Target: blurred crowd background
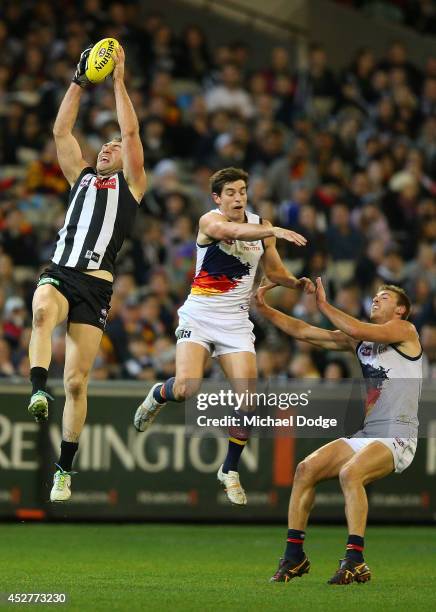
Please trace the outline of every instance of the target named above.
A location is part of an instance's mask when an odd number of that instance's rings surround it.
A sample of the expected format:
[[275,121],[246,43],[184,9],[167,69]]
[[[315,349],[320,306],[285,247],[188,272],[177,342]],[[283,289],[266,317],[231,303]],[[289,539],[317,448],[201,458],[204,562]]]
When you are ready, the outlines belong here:
[[335,0],[337,3],[359,9],[367,16],[373,18],[379,18],[383,19],[410,27],[425,35],[432,35],[436,34],[436,4],[434,0]]
[[[149,188],[138,214],[134,235],[126,242],[120,255],[108,323],[92,375],[94,379],[158,380],[174,374],[176,311],[187,296],[195,265],[195,242],[198,217],[211,208],[208,178],[216,169],[232,165],[250,172],[249,201],[251,209],[276,225],[292,228],[309,238],[307,248],[298,248],[279,240],[278,249],[287,266],[297,275],[322,276],[335,305],[356,317],[366,320],[373,295],[382,281],[406,288],[413,302],[411,319],[418,328],[425,353],[425,376],[436,378],[436,57],[429,57],[425,65],[413,65],[403,44],[387,41],[385,54],[378,58],[370,48],[362,49],[343,72],[332,71],[324,48],[313,42],[301,66],[287,47],[277,45],[261,65],[253,65],[250,40],[235,40],[233,44],[211,45],[202,29],[194,24],[179,32],[169,26],[163,13],[142,16],[135,2],[66,1],[58,11],[54,2],[2,2],[0,16],[0,377],[29,378],[27,350],[31,327],[31,302],[36,280],[50,256],[52,244],[63,222],[69,189],[57,162],[51,130],[58,108],[80,54],[87,45],[109,35],[119,39],[127,52],[127,86],[139,117]],[[354,358],[318,350],[287,338],[253,311],[260,376],[339,378],[356,374]],[[86,159],[93,165],[100,147],[118,133],[111,79],[85,91],[76,132]],[[315,307],[314,298],[295,291],[276,289],[270,296],[270,304],[307,322],[328,327]],[[64,328],[55,330],[50,377],[62,377],[65,348]],[[219,376],[216,364],[210,363],[207,376]]]

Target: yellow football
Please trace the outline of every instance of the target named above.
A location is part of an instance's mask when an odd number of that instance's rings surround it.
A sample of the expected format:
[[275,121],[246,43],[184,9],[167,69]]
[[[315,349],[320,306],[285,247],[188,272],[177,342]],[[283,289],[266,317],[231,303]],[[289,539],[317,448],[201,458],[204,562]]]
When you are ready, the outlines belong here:
[[114,52],[119,46],[119,44],[117,40],[113,38],[106,38],[101,40],[93,46],[89,55],[85,75],[91,83],[98,83],[102,81],[106,78],[113,72],[115,65],[112,57]]

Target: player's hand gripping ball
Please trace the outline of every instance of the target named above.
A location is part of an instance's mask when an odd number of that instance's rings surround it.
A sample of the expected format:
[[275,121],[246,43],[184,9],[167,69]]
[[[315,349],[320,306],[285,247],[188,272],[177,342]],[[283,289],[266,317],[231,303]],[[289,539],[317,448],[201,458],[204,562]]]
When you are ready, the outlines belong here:
[[83,88],[89,83],[85,73],[87,68],[88,60],[89,55],[92,49],[92,46],[88,46],[81,54],[72,81],[78,85]]
[[89,82],[94,83],[98,83],[104,80],[113,72],[115,65],[113,58],[113,55],[119,44],[117,40],[113,38],[105,38],[94,45],[91,50],[87,59],[87,64],[85,74]]

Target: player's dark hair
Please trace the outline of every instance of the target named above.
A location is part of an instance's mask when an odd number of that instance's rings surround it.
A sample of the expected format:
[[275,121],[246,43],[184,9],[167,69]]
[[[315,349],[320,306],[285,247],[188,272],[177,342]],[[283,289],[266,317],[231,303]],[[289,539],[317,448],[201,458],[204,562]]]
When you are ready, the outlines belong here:
[[397,306],[405,306],[405,311],[401,318],[404,319],[408,319],[410,313],[411,307],[411,303],[410,299],[406,293],[401,287],[394,285],[387,284],[383,284],[378,288],[377,293],[384,290],[389,291],[396,294],[397,298]]
[[248,173],[239,168],[229,167],[218,171],[210,177],[210,182],[211,192],[216,194],[220,196],[225,185],[225,184],[234,182],[238,180],[243,180],[248,187]]

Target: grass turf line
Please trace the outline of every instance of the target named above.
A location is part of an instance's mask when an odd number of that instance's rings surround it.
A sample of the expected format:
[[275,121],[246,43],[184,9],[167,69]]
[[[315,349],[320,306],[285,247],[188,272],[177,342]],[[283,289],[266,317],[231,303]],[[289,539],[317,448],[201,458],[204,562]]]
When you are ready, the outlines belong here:
[[[345,605],[357,612],[361,610],[430,610],[435,599],[433,581],[436,543],[432,527],[370,527],[367,532],[365,557],[373,573],[373,581],[363,585],[331,586],[325,583],[336,570],[338,559],[343,555],[346,538],[346,527],[312,527],[307,530],[306,549],[312,564],[310,573],[287,584],[269,584],[268,579],[274,572],[284,548],[286,528],[258,526],[207,526],[142,524],[138,525],[34,524],[0,524],[1,559],[0,564],[0,592],[66,592],[69,597],[68,610],[117,610],[131,612],[135,610],[165,611],[194,610],[245,612],[284,610],[310,611],[339,610]],[[13,604],[15,610],[30,608]],[[38,604],[38,609],[54,608]]]

